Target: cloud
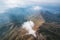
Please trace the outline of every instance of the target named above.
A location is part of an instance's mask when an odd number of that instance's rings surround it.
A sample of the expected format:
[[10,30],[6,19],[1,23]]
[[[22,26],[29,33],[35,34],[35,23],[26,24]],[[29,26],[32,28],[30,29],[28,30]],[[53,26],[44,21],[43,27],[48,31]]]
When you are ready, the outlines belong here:
[[58,0],[5,0],[1,1],[5,4],[5,6],[10,8],[17,7],[23,7],[28,5],[35,4],[40,3],[38,4],[43,3],[58,3],[60,1]]
[[35,6],[31,9],[36,10],[41,10],[43,8],[39,6]]
[[24,7],[28,5],[33,4],[33,3],[27,0],[4,0],[4,2],[5,6],[9,8],[18,7]]
[[0,0],[0,13],[6,12],[4,11],[10,8],[19,7],[25,7],[29,5],[34,4],[26,0]]
[[26,21],[28,22],[24,22],[22,25],[22,28],[27,30],[29,32],[27,33],[25,34],[31,34],[36,37],[35,31],[33,30],[34,24],[34,22],[32,21]]
[[[5,10],[10,8],[19,7],[25,7],[29,5],[39,4],[44,3],[60,3],[60,0],[0,0],[0,12],[3,12]],[[2,10],[2,11],[1,11],[1,10]]]

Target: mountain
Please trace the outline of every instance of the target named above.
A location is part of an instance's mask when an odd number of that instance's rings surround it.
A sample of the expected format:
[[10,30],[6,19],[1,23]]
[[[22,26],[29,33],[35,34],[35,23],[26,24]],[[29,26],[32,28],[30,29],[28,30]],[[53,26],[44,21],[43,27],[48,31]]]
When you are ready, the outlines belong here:
[[[60,26],[59,24],[60,22],[60,13],[53,14],[55,13],[53,12],[51,12],[52,10],[51,11],[46,9],[44,8],[37,7],[35,8],[33,7],[30,7],[26,8],[15,8],[7,10],[8,11],[2,14],[0,14],[0,40],[59,40],[59,38],[60,36],[58,36],[60,32],[59,33],[60,29],[59,31],[60,27],[58,26]],[[27,31],[26,30],[21,28],[22,24],[27,21],[31,21],[30,20],[34,22],[35,24],[34,28],[32,28],[36,31],[37,37],[36,38],[32,35],[24,35]],[[40,9],[35,10],[37,9],[36,8],[40,8]]]
[[[30,20],[33,21],[35,23],[35,27],[33,29],[37,31],[39,26],[42,25],[45,22],[42,16],[41,15],[40,12],[37,11],[34,11],[27,8],[13,8],[13,9],[6,10],[8,11],[2,14],[2,15],[0,15],[2,19],[2,20],[0,20],[2,23],[0,23],[0,24],[2,24],[2,26],[0,25],[0,40],[21,40],[22,39],[25,40],[25,39],[24,39],[25,37],[23,37],[24,36],[24,32],[27,32],[25,30],[21,30],[21,26],[23,23],[27,21],[30,21]],[[30,40],[29,38],[30,38],[30,36],[32,37],[32,39],[34,39],[35,40],[35,37],[34,36],[31,36],[31,35],[29,36],[29,35],[27,35],[29,37],[26,40],[28,40],[28,39]],[[42,39],[45,38],[41,35],[42,37]],[[7,18],[5,18],[6,16]],[[22,36],[23,38],[21,38]],[[5,22],[2,22],[5,21]],[[9,20],[7,21],[7,20]],[[9,21],[9,23],[8,22]],[[37,12],[38,12],[38,13]],[[3,16],[4,16],[4,17]],[[2,20],[3,20],[3,21]],[[4,23],[5,23],[5,24]],[[37,38],[36,39],[37,39]]]
[[55,14],[56,13],[53,13],[57,11],[52,12],[49,10],[43,10],[45,11],[41,11],[41,13],[45,21],[46,22],[42,25],[41,25],[39,29],[40,29],[39,32],[43,34],[44,36],[45,34],[46,40],[60,40],[60,12]]
[[51,12],[47,11],[43,12],[41,12],[41,13],[44,18],[46,22],[54,22],[52,23],[56,22],[54,23],[60,23],[60,16],[59,18],[60,13],[55,14]]

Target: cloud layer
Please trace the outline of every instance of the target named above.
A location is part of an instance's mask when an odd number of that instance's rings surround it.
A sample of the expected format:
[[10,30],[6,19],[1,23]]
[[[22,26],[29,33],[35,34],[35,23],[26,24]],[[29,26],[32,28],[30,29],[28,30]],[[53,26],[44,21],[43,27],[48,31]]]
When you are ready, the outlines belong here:
[[34,22],[32,21],[26,21],[28,22],[24,22],[22,25],[22,28],[28,31],[29,32],[25,34],[28,34],[26,35],[31,34],[36,37],[35,31],[33,30],[34,24]]
[[9,8],[20,7],[25,7],[29,5],[37,4],[48,3],[60,3],[60,0],[0,0],[0,12],[4,12],[2,11],[5,10]]

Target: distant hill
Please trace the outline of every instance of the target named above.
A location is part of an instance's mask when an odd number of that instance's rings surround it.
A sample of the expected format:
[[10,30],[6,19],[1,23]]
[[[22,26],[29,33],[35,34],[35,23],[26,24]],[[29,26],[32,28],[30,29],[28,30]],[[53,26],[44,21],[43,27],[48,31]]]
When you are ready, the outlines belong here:
[[60,16],[59,18],[60,14],[60,13],[57,13],[55,14],[51,12],[47,11],[43,12],[45,11],[41,11],[41,13],[46,22],[49,22],[60,23]]

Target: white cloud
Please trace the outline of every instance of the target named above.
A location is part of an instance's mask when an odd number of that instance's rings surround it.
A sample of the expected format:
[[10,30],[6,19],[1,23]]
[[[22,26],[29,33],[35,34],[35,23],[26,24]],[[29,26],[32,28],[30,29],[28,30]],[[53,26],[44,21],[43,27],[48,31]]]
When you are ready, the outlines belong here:
[[[35,4],[48,3],[60,3],[60,0],[0,0],[0,7],[1,5],[0,9],[0,11],[2,7],[3,10],[9,9],[8,8],[21,7],[25,7],[29,5]],[[3,7],[4,7],[4,8],[3,9]],[[3,12],[3,11],[2,10],[2,12]]]
[[36,37],[35,31],[33,30],[34,24],[34,22],[32,21],[26,21],[28,22],[25,22],[22,24],[22,28],[27,30],[29,32],[25,34],[28,34],[26,35],[31,34]]
[[35,4],[40,3],[38,4],[43,3],[55,3],[60,1],[57,0],[3,0],[3,1],[5,4],[5,6],[13,8],[14,7],[20,7],[32,4]]
[[39,6],[35,6],[34,5],[33,10],[41,10],[43,8]]
[[2,13],[6,10],[10,8],[19,7],[26,7],[27,5],[34,4],[26,0],[0,0],[0,13]]
[[6,6],[10,8],[17,7],[24,7],[28,5],[33,4],[33,3],[27,0],[5,0],[4,2]]
[[9,7],[14,8],[12,7],[17,7],[25,5],[25,2],[21,0],[6,0],[5,3],[7,7]]

